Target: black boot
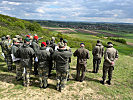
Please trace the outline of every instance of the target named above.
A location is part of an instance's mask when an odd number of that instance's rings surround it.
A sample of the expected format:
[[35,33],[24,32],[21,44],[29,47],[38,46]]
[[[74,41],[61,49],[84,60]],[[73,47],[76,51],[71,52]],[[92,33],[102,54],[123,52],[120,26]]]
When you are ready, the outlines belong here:
[[105,84],[103,79],[102,81],[99,82],[104,85]]
[[109,80],[105,82],[109,85],[111,85],[111,81]]

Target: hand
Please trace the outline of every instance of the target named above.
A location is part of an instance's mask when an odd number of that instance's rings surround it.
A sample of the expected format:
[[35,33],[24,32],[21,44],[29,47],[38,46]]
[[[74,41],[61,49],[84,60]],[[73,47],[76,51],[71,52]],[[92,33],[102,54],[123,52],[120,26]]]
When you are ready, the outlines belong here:
[[111,61],[111,65],[114,65],[116,63],[112,62]]

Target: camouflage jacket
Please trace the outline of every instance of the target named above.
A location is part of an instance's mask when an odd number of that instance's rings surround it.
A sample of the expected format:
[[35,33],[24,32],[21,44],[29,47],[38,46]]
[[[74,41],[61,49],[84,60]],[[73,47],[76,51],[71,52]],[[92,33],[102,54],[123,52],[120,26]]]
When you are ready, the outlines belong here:
[[11,47],[12,43],[11,45],[11,40],[8,40],[6,39],[3,44],[3,52],[6,54],[11,54]]
[[39,67],[46,67],[44,68],[49,67],[50,53],[48,50],[47,52],[45,47],[41,47],[40,50],[37,51],[36,55],[37,59],[38,57]]
[[97,43],[95,47],[94,47],[92,52],[93,56],[93,59],[101,59],[103,57],[104,51],[104,47],[101,43]]
[[58,51],[55,51],[52,56],[53,60],[54,59],[56,63],[56,70],[60,72],[67,72],[69,67],[68,65],[69,63],[69,57],[73,56],[72,55],[72,53],[68,51],[66,51],[62,49],[58,49]]
[[90,51],[86,49],[81,47],[82,48],[77,49],[73,54],[75,56],[77,56],[77,63],[80,64],[86,64],[87,63],[87,59],[91,58],[90,57],[89,52]]
[[31,44],[31,46],[35,52],[36,53],[40,48],[36,40],[33,40]]
[[28,47],[30,46],[24,43],[23,46],[22,46],[18,49],[16,55],[15,53],[15,57],[20,58],[21,58],[21,63],[23,67],[32,67],[32,59],[34,56],[34,50],[30,47]]
[[114,63],[117,57],[118,59],[118,52],[115,48],[111,47],[109,47],[105,50],[104,55],[104,65],[107,66],[115,66],[111,64],[113,60]]

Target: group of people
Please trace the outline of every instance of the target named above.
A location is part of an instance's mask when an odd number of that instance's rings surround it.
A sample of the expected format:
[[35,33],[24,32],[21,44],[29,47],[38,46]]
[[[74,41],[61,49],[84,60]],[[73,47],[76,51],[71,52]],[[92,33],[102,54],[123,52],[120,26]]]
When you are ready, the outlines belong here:
[[[34,36],[28,35],[26,35],[24,40],[24,42],[22,37],[18,35],[17,35],[11,40],[9,35],[5,36],[0,39],[2,40],[0,43],[2,50],[2,54],[5,59],[6,64],[7,62],[8,69],[9,71],[13,70],[12,64],[14,63],[16,67],[15,66],[16,72],[16,81],[23,80],[23,85],[27,87],[28,86],[30,85],[30,76],[33,70],[32,66],[34,66],[34,75],[38,75],[39,77],[40,84],[40,88],[47,88],[48,86],[48,78],[51,74],[51,71],[53,68],[56,69],[56,77],[57,81],[56,88],[60,91],[64,89],[66,84],[67,80],[69,80],[70,73],[69,72],[71,60],[72,52],[69,46],[67,46],[67,42],[68,42],[66,39],[60,38],[60,43],[59,41],[56,45],[55,41],[55,37],[52,37],[50,41],[46,39],[46,42],[41,42],[41,46],[40,46],[38,41],[41,39],[35,34]],[[101,59],[104,54],[103,74],[103,79],[104,80],[100,81],[103,85],[106,78],[107,71],[109,76],[109,80],[107,82],[110,86],[112,77],[112,72],[114,69],[114,64],[118,57],[118,53],[116,49],[113,48],[113,44],[110,42],[107,43],[108,45],[107,49],[104,52],[104,47],[99,39],[98,41],[97,39],[97,43],[92,52],[93,56],[93,73],[98,73],[99,67],[100,62],[101,64]],[[84,80],[86,69],[87,63],[87,59],[90,59],[89,50],[85,49],[85,45],[84,43],[80,43],[80,48],[76,50],[73,54],[73,56],[77,57],[77,64],[76,69],[77,71],[75,80],[78,81],[82,82]],[[80,74],[81,71],[81,76]]]

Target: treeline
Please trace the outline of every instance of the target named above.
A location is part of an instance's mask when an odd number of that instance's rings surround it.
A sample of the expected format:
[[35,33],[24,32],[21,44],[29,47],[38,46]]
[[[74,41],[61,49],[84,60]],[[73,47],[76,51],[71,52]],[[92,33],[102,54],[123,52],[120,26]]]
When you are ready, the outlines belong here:
[[129,24],[117,23],[94,23],[80,22],[70,22],[56,21],[50,21],[36,20],[28,20],[32,22],[34,21],[38,23],[42,26],[55,27],[61,27],[66,28],[66,27],[70,28],[81,29],[96,30],[107,30],[112,31],[125,33],[125,34],[129,33],[133,33],[133,24]]

